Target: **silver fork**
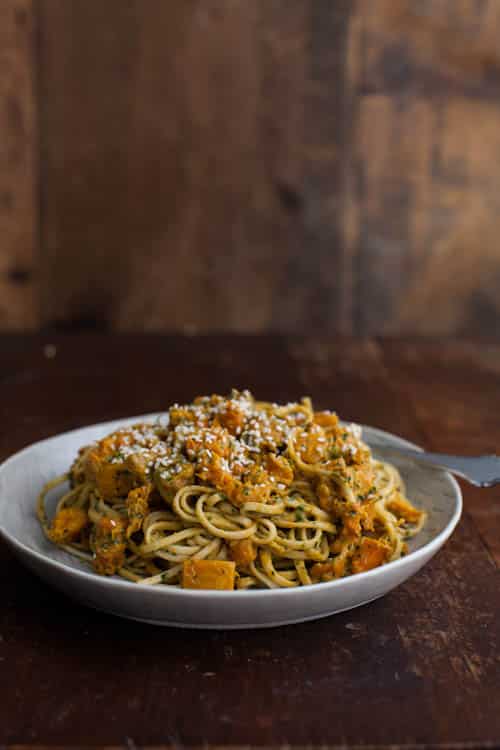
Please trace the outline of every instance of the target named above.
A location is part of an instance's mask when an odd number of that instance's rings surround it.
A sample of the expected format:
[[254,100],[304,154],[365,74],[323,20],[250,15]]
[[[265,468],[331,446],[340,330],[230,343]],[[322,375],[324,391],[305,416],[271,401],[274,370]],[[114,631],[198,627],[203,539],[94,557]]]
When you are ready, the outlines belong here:
[[458,456],[420,451],[403,448],[397,448],[384,444],[380,444],[375,441],[368,441],[369,446],[377,453],[396,455],[409,458],[418,463],[427,465],[434,468],[448,471],[461,477],[477,487],[490,487],[500,483],[500,457],[495,455],[486,455],[474,457]]

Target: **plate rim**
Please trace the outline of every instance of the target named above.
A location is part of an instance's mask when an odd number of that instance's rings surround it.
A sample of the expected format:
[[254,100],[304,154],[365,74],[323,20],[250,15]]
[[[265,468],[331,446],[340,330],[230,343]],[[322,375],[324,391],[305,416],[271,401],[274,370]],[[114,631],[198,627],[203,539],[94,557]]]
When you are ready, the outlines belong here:
[[[316,585],[287,588],[244,590],[245,598],[258,599],[272,595],[281,597],[302,595],[306,592],[334,590],[340,590],[351,585],[352,581],[366,580],[403,568],[422,557],[427,558],[433,556],[449,538],[455,529],[461,517],[463,509],[463,499],[461,489],[453,475],[445,471],[441,471],[447,478],[454,490],[454,505],[453,514],[444,528],[421,547],[400,558],[373,569]],[[212,590],[195,590],[131,582],[114,576],[107,577],[69,565],[34,549],[10,534],[4,527],[0,516],[0,538],[19,552],[64,573],[107,587],[139,592],[147,591],[158,598],[169,597],[200,599],[209,597],[229,602],[231,597],[241,599],[242,592],[235,590],[230,591]],[[30,444],[5,459],[0,465],[0,476],[9,465],[23,458],[25,453],[86,429],[105,428],[109,425],[119,425],[141,420],[150,420],[162,416],[166,412],[153,412],[129,417],[123,417],[85,425],[58,433]],[[394,433],[362,423],[356,423],[383,437],[402,443],[407,447],[421,451],[422,447]]]

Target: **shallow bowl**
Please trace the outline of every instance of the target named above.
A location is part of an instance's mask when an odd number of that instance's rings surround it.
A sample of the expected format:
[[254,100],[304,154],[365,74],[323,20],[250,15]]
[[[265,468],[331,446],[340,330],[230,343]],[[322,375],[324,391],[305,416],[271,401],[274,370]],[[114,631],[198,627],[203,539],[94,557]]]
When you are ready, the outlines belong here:
[[[75,430],[35,443],[12,456],[0,466],[0,534],[20,561],[41,578],[85,605],[121,616],[156,624],[181,627],[229,629],[270,627],[316,619],[356,607],[383,596],[413,575],[434,556],[451,534],[461,516],[462,500],[459,486],[450,474],[418,465],[407,459],[391,459],[400,471],[406,484],[408,495],[417,506],[427,511],[428,519],[424,529],[409,543],[410,551],[407,556],[372,570],[330,582],[303,587],[271,590],[229,591],[196,591],[170,587],[135,584],[116,577],[102,577],[93,573],[86,564],[51,544],[44,536],[35,513],[36,498],[44,483],[67,470],[80,447],[102,437],[118,428],[138,421],[152,420],[158,415],[147,415],[98,424]],[[418,447],[398,437],[371,427],[363,426],[364,441],[395,447]],[[56,505],[58,492],[54,490],[48,503],[49,514]]]

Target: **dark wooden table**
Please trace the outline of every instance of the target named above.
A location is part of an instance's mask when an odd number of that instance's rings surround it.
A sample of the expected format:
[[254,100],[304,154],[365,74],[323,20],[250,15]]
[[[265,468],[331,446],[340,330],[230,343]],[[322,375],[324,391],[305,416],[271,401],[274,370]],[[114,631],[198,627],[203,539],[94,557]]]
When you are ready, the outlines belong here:
[[[481,748],[500,747],[499,577],[500,545],[500,488],[481,491],[464,487],[466,513],[451,541],[422,572],[383,599],[356,610],[313,623],[264,631],[202,632],[157,628],[108,616],[76,605],[20,567],[7,550],[0,545],[0,745],[46,746],[253,745],[371,746]],[[280,401],[310,393],[318,406],[335,408],[342,416],[391,430],[435,450],[469,453],[500,451],[500,345],[407,340],[363,341],[268,337],[98,337],[66,338],[13,336],[0,338],[1,429],[0,452],[2,459],[30,442],[76,426],[114,417],[163,409],[173,401],[189,400],[196,394],[249,386],[259,397]]]

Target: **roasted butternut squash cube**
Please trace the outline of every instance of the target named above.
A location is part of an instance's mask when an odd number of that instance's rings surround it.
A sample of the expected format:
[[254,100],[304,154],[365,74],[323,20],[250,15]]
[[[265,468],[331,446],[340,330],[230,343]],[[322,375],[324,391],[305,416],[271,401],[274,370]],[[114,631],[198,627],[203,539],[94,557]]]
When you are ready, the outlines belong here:
[[293,481],[294,473],[290,463],[284,456],[277,456],[270,453],[266,455],[266,468],[268,473],[278,482],[288,485]]
[[346,569],[346,557],[343,555],[339,555],[332,560],[327,561],[323,563],[315,563],[310,570],[311,578],[314,582],[327,582],[344,576]]
[[235,563],[231,561],[209,560],[196,560],[190,559],[183,562],[183,569],[182,584],[183,588],[196,589],[204,589],[233,590],[235,577]]
[[126,468],[136,477],[139,482],[147,482],[149,474],[149,465],[151,461],[151,453],[146,451],[139,453],[133,453],[128,456],[125,461]]
[[228,469],[224,468],[221,459],[218,455],[212,453],[212,456],[199,460],[196,474],[200,480],[214,485],[217,489],[231,497],[234,490],[235,480],[232,474]]
[[125,558],[126,542],[125,531],[127,524],[127,519],[116,519],[104,517],[95,525],[91,539],[91,547],[94,553],[94,557],[93,564],[96,571],[102,575],[114,575],[124,563]]
[[314,423],[299,432],[296,437],[296,447],[302,459],[307,463],[315,463],[325,460],[327,448],[326,432],[318,425]]
[[387,508],[395,515],[399,518],[401,518],[410,523],[418,523],[424,513],[414,507],[399,493],[397,493],[394,499],[387,503]]
[[76,540],[88,522],[87,514],[83,509],[75,507],[61,509],[54,518],[51,526],[49,534],[52,541],[57,544],[64,544]]
[[361,536],[361,522],[363,517],[361,513],[358,505],[355,505],[342,516],[343,526],[343,536],[350,538],[356,538]]
[[358,549],[352,558],[352,572],[357,573],[367,571],[381,565],[389,559],[390,549],[385,543],[365,536],[362,540]]
[[194,469],[193,465],[189,463],[184,463],[180,469],[170,476],[170,479],[163,479],[163,485],[165,489],[170,491],[174,496],[176,492],[186,486],[193,483]]
[[126,503],[129,522],[126,534],[128,539],[134,533],[142,528],[143,521],[149,512],[149,502],[151,494],[153,490],[153,485],[149,483],[140,487],[131,490],[128,494]]
[[108,500],[117,497],[125,497],[133,487],[134,483],[134,477],[124,463],[104,463],[96,474],[96,486],[103,499]]
[[229,401],[230,402],[226,402],[225,406],[218,418],[221,425],[227,429],[232,435],[239,435],[243,427],[245,420],[245,413],[233,403]]
[[186,439],[185,447],[187,456],[191,458],[198,458],[201,451],[204,449],[221,457],[228,458],[231,452],[231,443],[228,431],[218,425],[214,425],[209,428],[200,428]]
[[314,423],[319,425],[325,429],[331,431],[336,429],[339,424],[339,420],[337,414],[327,411],[320,412],[315,412],[313,419]]
[[237,565],[242,567],[246,567],[255,560],[257,552],[254,544],[249,538],[236,541],[229,543],[230,555]]

